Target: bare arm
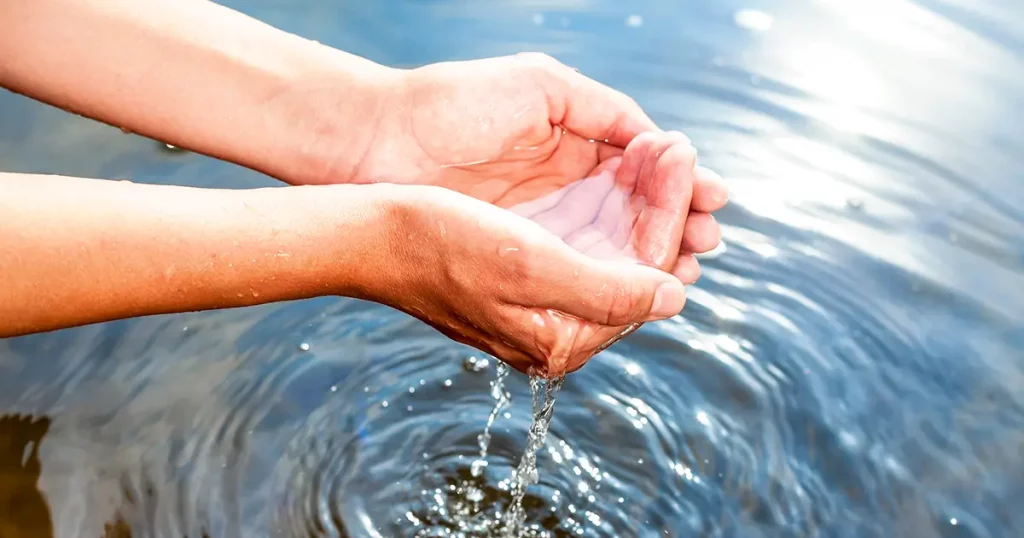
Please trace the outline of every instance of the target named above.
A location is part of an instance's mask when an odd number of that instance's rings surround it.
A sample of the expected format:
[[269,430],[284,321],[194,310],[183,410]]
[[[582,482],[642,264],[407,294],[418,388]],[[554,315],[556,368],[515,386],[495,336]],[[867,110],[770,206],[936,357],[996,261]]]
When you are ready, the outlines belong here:
[[272,27],[240,13],[205,0],[0,0],[0,85],[47,103],[153,138],[236,163],[278,177],[288,176],[300,183],[325,183],[327,178],[348,179],[372,136],[386,88],[390,87],[396,71]]
[[382,215],[380,190],[374,187],[336,186],[291,187],[234,191],[161,186],[64,177],[0,174],[0,337],[4,337],[141,315],[231,307],[324,295],[367,296],[382,283],[377,264],[388,256],[385,240],[389,224]]

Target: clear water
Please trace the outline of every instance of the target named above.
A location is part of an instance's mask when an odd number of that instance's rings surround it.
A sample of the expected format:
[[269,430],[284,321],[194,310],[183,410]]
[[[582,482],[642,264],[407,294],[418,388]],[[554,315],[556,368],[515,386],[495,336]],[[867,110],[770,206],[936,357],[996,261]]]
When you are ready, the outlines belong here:
[[[755,0],[546,2],[237,0],[233,5],[288,30],[398,66],[540,49],[636,97],[662,126],[686,130],[701,151],[701,160],[730,179],[734,202],[720,216],[728,248],[709,260],[683,317],[645,326],[566,379],[537,461],[539,482],[524,493],[526,520],[559,537],[1008,537],[1024,534],[1024,229],[1024,38],[1024,4],[1013,0]],[[499,487],[520,461],[529,426],[531,396],[526,378],[514,373],[504,381],[513,399],[492,425],[486,472],[472,476],[481,434],[495,402],[489,391],[495,368],[467,372],[462,363],[473,353],[394,311],[355,301],[322,299],[248,309],[146,318],[0,342],[0,508],[0,536],[414,537],[409,515],[430,524],[431,506],[461,502],[451,488],[475,479],[480,506],[500,508],[508,493]],[[0,168],[236,188],[274,184],[271,179],[193,154],[169,151],[147,140],[0,92]]]

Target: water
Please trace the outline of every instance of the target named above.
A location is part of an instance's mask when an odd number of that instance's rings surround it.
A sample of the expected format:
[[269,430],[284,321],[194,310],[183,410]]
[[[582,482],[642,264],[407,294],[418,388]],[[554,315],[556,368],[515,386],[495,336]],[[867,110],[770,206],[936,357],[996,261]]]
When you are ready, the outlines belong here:
[[[1024,5],[1013,0],[972,2],[954,0],[610,2],[346,2],[256,0],[232,4],[285,29],[395,65],[541,49],[631,94],[666,128],[683,130],[695,141],[702,163],[722,173],[732,186],[732,204],[721,215],[727,249],[707,260],[683,317],[644,326],[565,379],[537,464],[539,481],[524,492],[527,522],[557,536],[614,537],[1004,537],[1024,534],[1019,500],[1024,494],[1024,187],[1019,161],[1024,152]],[[501,508],[510,493],[498,485],[513,474],[528,436],[531,395],[526,377],[513,373],[504,381],[512,402],[493,422],[485,471],[473,477],[480,437],[495,402],[489,390],[495,370],[467,371],[462,364],[473,353],[394,311],[355,301],[321,299],[248,309],[146,318],[0,342],[0,508],[16,498],[19,509],[0,513],[0,536],[414,537],[410,515],[427,525],[453,521],[431,511],[439,496],[452,509],[468,494],[487,510]],[[270,179],[54,110],[9,94],[0,94],[0,169],[239,188],[275,184]],[[479,493],[452,491],[469,480]]]

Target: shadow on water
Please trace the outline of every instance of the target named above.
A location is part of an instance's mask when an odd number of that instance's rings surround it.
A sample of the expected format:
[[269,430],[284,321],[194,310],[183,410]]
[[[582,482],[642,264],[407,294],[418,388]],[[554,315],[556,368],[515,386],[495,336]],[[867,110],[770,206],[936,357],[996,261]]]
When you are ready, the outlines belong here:
[[[1024,31],[1024,3],[945,0],[615,2],[608,0],[532,2],[500,1],[288,2],[261,0],[226,2],[271,23],[394,66],[540,49],[636,97],[663,127],[687,131],[707,164],[729,179],[733,202],[720,216],[727,248],[704,260],[704,274],[679,318],[645,326],[565,380],[539,461],[540,483],[529,489],[526,512],[540,535],[627,538],[823,536],[849,538],[1008,537],[1024,533],[1024,273],[1024,134]],[[319,299],[254,308],[145,318],[0,341],[0,439],[0,537],[420,538],[459,535],[456,511],[504,509],[506,481],[521,454],[529,422],[529,389],[521,375],[508,377],[512,403],[495,421],[488,465],[480,477],[469,473],[492,402],[489,389],[495,368],[467,362],[474,353],[397,312],[358,301]],[[274,185],[271,179],[0,93],[0,169],[234,188]]]

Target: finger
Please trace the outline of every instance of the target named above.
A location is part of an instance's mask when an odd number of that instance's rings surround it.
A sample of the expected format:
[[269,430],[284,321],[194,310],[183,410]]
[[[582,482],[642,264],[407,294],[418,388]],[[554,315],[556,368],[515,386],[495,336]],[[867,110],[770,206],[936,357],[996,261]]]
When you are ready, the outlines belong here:
[[722,209],[728,201],[728,189],[723,179],[718,174],[711,170],[698,165],[693,172],[696,179],[691,207],[692,210],[710,213]]
[[687,161],[686,167],[680,169],[679,172],[691,174],[696,162],[696,151],[692,146],[688,138],[681,133],[676,132],[671,135],[659,136],[648,150],[646,158],[642,165],[637,177],[636,192],[645,197],[649,196],[652,188],[656,187],[655,178],[658,164],[663,154],[671,148],[680,145],[687,147],[692,155],[692,159]]
[[606,142],[612,145],[624,148],[628,143],[642,132],[659,130],[656,125],[633,99],[618,91],[585,76],[546,55],[528,54],[520,56],[525,63],[540,74],[549,98],[549,116],[552,124],[561,125],[570,131],[584,138]]
[[561,249],[544,252],[539,248],[530,264],[534,267],[519,289],[519,305],[548,305],[552,308],[587,321],[612,326],[624,326],[633,323],[667,318],[679,313],[685,303],[685,288],[679,280],[665,271],[628,261],[597,260],[576,251],[564,243],[560,243]]
[[687,217],[681,247],[682,252],[703,253],[713,250],[720,243],[722,234],[720,226],[711,213],[693,212]]
[[656,162],[658,156],[673,143],[689,143],[689,139],[680,132],[645,132],[636,137],[626,148],[623,155],[622,163],[618,171],[617,184],[624,188],[636,189],[644,166],[648,161]]
[[672,270],[672,274],[678,278],[682,282],[687,285],[695,284],[701,275],[701,268],[697,259],[692,253],[685,253],[679,256],[675,265]]
[[582,351],[571,358],[566,367],[564,374],[572,373],[580,369],[596,356],[622,339],[636,331],[643,324],[638,323],[623,327],[603,327],[593,333],[583,344]]
[[692,147],[687,144],[675,144],[664,151],[658,158],[652,179],[646,190],[646,196],[633,198],[644,205],[639,210],[639,216],[633,229],[632,243],[638,259],[664,269],[678,256],[693,191],[693,178],[692,171],[695,155]]

